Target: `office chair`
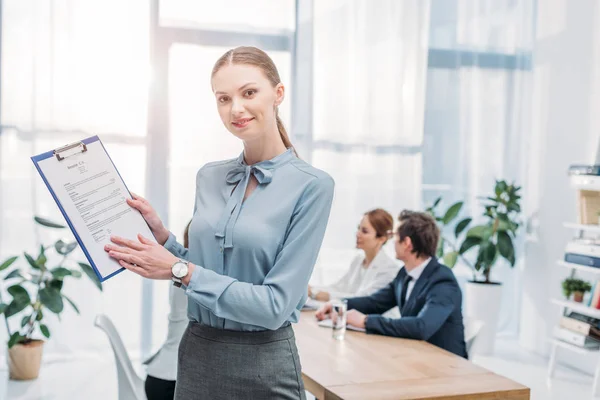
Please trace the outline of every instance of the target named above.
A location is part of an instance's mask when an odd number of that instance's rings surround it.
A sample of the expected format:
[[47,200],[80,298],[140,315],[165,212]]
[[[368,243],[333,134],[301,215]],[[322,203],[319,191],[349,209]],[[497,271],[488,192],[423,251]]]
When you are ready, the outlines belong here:
[[107,334],[113,350],[116,362],[118,383],[118,400],[146,400],[144,385],[144,380],[138,376],[134,369],[123,343],[112,321],[105,315],[101,315],[96,316],[95,325],[101,329]]
[[471,357],[472,353],[475,348],[474,345],[476,341],[477,337],[484,325],[484,322],[480,320],[472,318],[464,318],[463,321],[464,325],[464,329],[465,341],[468,355]]

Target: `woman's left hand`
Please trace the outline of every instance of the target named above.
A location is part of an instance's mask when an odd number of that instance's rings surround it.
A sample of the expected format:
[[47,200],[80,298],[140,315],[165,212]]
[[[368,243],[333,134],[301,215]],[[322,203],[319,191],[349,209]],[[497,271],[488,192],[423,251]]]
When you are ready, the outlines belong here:
[[115,236],[111,236],[111,241],[115,244],[107,244],[104,248],[108,253],[110,257],[115,258],[122,266],[143,277],[151,279],[166,280],[171,278],[171,267],[179,259],[162,246],[138,234],[138,241],[130,240]]

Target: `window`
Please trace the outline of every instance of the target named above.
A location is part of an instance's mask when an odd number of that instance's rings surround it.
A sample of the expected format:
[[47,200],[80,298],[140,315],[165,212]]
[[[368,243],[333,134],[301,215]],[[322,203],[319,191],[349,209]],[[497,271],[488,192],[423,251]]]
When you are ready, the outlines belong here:
[[[61,237],[72,239],[70,231],[51,231],[34,224],[33,215],[39,215],[61,222],[63,218],[30,160],[31,156],[98,133],[131,190],[144,194],[146,178],[146,116],[149,69],[148,56],[149,1],[133,0],[124,4],[115,0],[99,2],[50,2],[43,0],[2,2],[2,45],[1,116],[2,128],[0,138],[0,216],[2,223],[0,233],[0,254],[5,257],[27,251],[34,252],[38,241],[48,244]],[[139,345],[140,321],[131,319],[130,310],[141,310],[142,278],[125,273],[105,285],[103,296],[86,279],[66,281],[64,291],[83,312],[79,317],[66,306],[60,323],[53,315],[47,318],[50,329],[55,335],[47,345],[46,352],[66,354],[78,351],[99,349],[101,332],[95,330],[89,335],[80,335],[81,329],[91,329],[95,313],[106,313],[112,318],[128,347],[135,348]],[[128,304],[131,308],[125,313],[121,304]],[[77,258],[85,259],[80,252]]]
[[189,27],[195,29],[201,29],[215,31],[232,31],[248,33],[264,32],[277,33],[292,32],[295,28],[295,1],[285,0],[281,1],[273,0],[255,0],[250,3],[244,0],[230,0],[223,2],[215,2],[207,0],[160,0],[160,26],[168,26]]
[[[432,0],[431,11],[423,151],[423,204],[428,207],[439,196],[443,197],[443,206],[447,207],[457,201],[465,201],[464,214],[478,218],[483,214],[478,197],[488,195],[493,189],[494,179],[507,179],[522,183],[524,179],[525,151],[528,141],[529,89],[531,82],[531,61],[534,38],[534,0],[522,1],[505,0],[485,2]],[[517,328],[516,310],[519,304],[518,275],[506,264],[501,262],[494,269],[495,278],[504,282],[501,329],[514,332]],[[472,277],[469,269],[460,263],[453,269],[461,284]],[[517,251],[522,251],[524,245],[517,243]]]
[[[36,247],[36,239],[49,240],[49,234],[34,225],[33,217],[36,213],[59,221],[63,218],[28,157],[95,134],[99,135],[131,191],[147,196],[164,211],[163,217],[174,222],[169,227],[179,236],[192,211],[196,170],[208,161],[238,156],[241,146],[221,125],[209,85],[210,67],[227,48],[251,44],[266,49],[276,62],[287,90],[287,99],[281,110],[282,119],[289,126],[292,90],[290,79],[292,58],[291,53],[295,22],[295,0],[254,2],[161,1],[158,41],[169,46],[169,75],[161,78],[150,64],[150,26],[153,0],[48,2],[44,0],[22,0],[2,3],[2,53],[0,163],[0,219],[0,254],[5,257]],[[168,282],[152,283],[128,272],[106,282],[103,296],[96,292],[85,279],[69,283],[64,290],[83,311],[81,317],[66,311],[61,323],[49,321],[50,329],[57,334],[46,349],[46,353],[64,353],[97,349],[103,334],[95,329],[91,335],[78,335],[80,328],[91,329],[95,313],[105,313],[114,321],[128,349],[138,354],[141,337],[143,355],[163,342],[166,333],[168,304]],[[169,130],[158,132],[148,127],[148,88],[151,80],[168,79],[170,104]]]

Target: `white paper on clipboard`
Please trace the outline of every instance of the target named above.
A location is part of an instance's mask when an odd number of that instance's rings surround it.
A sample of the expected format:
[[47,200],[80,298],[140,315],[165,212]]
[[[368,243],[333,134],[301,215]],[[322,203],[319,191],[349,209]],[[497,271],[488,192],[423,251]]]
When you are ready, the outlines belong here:
[[110,236],[114,235],[137,241],[137,234],[141,234],[151,240],[155,240],[147,224],[141,214],[126,203],[126,198],[131,198],[130,193],[97,135],[78,142],[32,157],[33,162],[56,202],[83,251],[101,281],[108,279],[124,269],[117,261],[110,257],[104,249],[105,244],[110,243]]

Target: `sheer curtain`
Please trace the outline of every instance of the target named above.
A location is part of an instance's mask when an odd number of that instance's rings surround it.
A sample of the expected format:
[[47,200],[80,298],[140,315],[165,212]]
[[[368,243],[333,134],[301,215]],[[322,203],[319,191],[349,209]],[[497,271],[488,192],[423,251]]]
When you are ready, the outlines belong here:
[[[145,146],[147,95],[149,73],[148,40],[149,2],[145,0],[119,1],[20,0],[2,2],[2,131],[0,137],[0,251],[2,258],[28,251],[34,253],[40,241],[51,243],[61,236],[73,240],[70,231],[54,232],[33,223],[33,215],[41,215],[57,221],[65,221],[28,157],[95,134],[100,135],[118,169],[131,190],[143,194],[145,189],[146,153]],[[92,325],[96,314],[105,313],[114,321],[126,345],[134,351],[139,350],[141,297],[141,278],[125,272],[105,283],[103,294],[86,278],[65,280],[64,293],[73,300],[81,312],[79,316],[67,305],[59,320],[53,313],[45,313],[45,320],[53,335],[44,348],[45,357],[66,356],[88,351],[95,352],[108,350],[108,343],[104,334]],[[5,342],[7,333],[1,328],[0,341]],[[74,258],[86,260],[79,252]],[[15,329],[20,321],[13,321]]]
[[429,1],[414,0],[402,1],[337,0],[324,2],[314,1],[313,109],[312,164],[330,173],[336,182],[336,193],[328,228],[313,281],[328,284],[347,269],[353,254],[356,228],[364,212],[380,206],[395,215],[403,208],[419,208],[421,204],[421,189],[423,124],[428,35]]
[[[344,271],[353,255],[355,229],[364,211],[381,206],[396,216],[402,208],[419,209],[442,193],[447,203],[466,198],[468,210],[479,213],[475,197],[491,190],[494,177],[522,180],[525,163],[523,155],[528,136],[528,97],[533,1],[357,0],[313,1],[313,59],[311,152],[300,155],[331,174],[336,181],[336,199],[314,279],[326,284]],[[291,94],[303,87],[290,87],[294,61],[286,44],[294,34],[295,1],[287,0],[263,14],[262,9],[274,4],[237,2],[232,14],[207,1],[161,0],[161,23],[200,28],[200,43],[173,43],[169,55],[170,132],[167,165],[147,165],[147,88],[152,75],[148,63],[149,1],[23,0],[3,2],[1,138],[0,142],[0,255],[4,257],[35,249],[38,240],[52,241],[52,234],[32,224],[35,213],[59,220],[63,219],[28,157],[91,134],[100,134],[130,189],[144,195],[147,170],[167,168],[170,184],[164,188],[171,229],[179,235],[192,213],[195,170],[208,161],[236,156],[242,147],[220,125],[210,92],[209,70],[217,56],[234,45],[253,44],[268,48],[289,90],[281,115],[289,128]],[[60,323],[52,314],[46,317],[53,334],[45,354],[68,354],[80,351],[106,349],[107,342],[92,323],[97,312],[107,313],[115,322],[129,350],[138,351],[142,332],[142,279],[125,272],[105,283],[102,295],[85,279],[67,281],[64,291],[80,307],[81,317],[67,307]],[[152,340],[155,347],[164,339],[167,308],[166,285],[156,284],[153,296]],[[505,283],[505,327],[511,328],[509,314],[517,304],[518,273],[502,265],[495,276]],[[454,272],[464,280],[469,276],[459,265]],[[229,19],[208,18],[212,14]],[[7,339],[0,329],[0,340]]]
[[[527,165],[526,153],[530,139],[531,75],[531,63],[534,35],[534,0],[521,1],[503,0],[432,0],[429,67],[427,77],[427,86],[423,166],[423,199],[425,205],[431,204],[437,196],[442,196],[446,207],[456,201],[465,200],[464,214],[480,217],[482,210],[478,196],[486,196],[493,191],[494,179],[514,180],[524,186],[523,193],[527,195],[526,175]],[[520,286],[519,271],[523,268],[524,228],[517,246],[518,260],[514,270],[505,262],[500,262],[493,271],[493,279],[504,283],[500,330],[515,333],[517,328]],[[462,284],[473,276],[465,265],[458,264],[454,271]]]
[[[33,215],[38,214],[61,221],[62,217],[30,161],[30,156],[94,134],[99,134],[131,191],[144,195],[153,172],[167,171],[167,184],[159,187],[170,229],[179,237],[192,214],[196,172],[206,162],[238,156],[243,146],[221,124],[210,86],[210,72],[216,59],[231,47],[253,45],[266,49],[277,65],[283,82],[287,86],[286,99],[280,110],[282,119],[289,128],[291,96],[291,44],[295,22],[295,1],[264,0],[260,3],[237,0],[222,4],[201,0],[159,0],[159,42],[168,44],[168,132],[159,132],[169,146],[151,150],[147,124],[148,86],[159,77],[149,66],[151,0],[116,1],[78,0],[21,0],[3,2],[2,73],[2,133],[0,137],[0,219],[0,255],[4,257],[35,249],[38,238],[46,241],[54,239],[52,233],[33,225]],[[150,283],[127,271],[104,283],[104,292],[100,293],[86,279],[67,281],[63,290],[81,310],[80,317],[67,307],[60,320],[50,313],[46,318],[53,335],[45,349],[45,357],[108,350],[108,340],[92,323],[96,314],[105,313],[114,321],[128,349],[134,355],[158,347],[166,337],[169,281]],[[158,153],[159,164],[145,161]],[[6,333],[0,329],[0,340],[5,340]]]

